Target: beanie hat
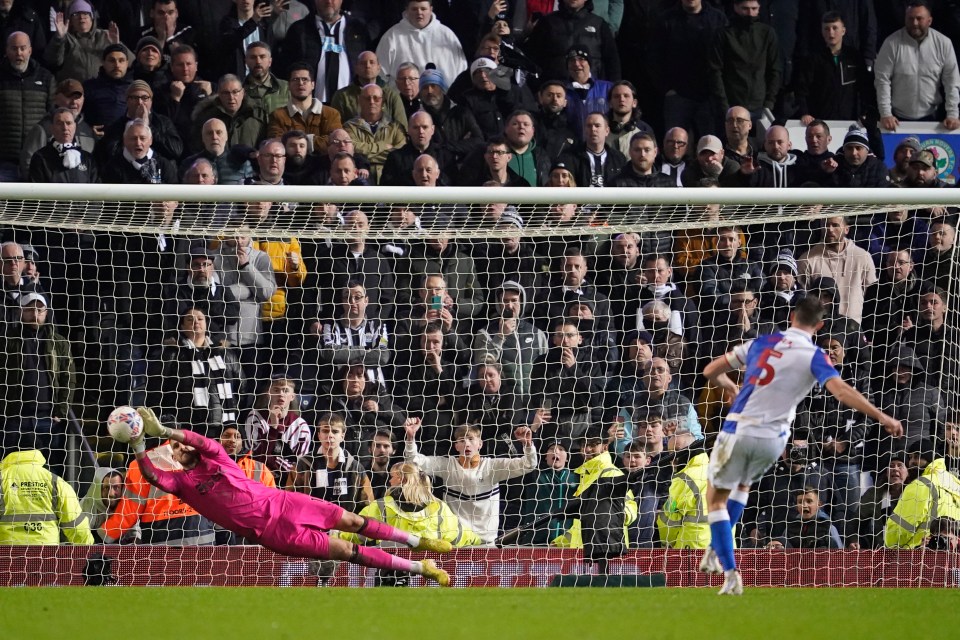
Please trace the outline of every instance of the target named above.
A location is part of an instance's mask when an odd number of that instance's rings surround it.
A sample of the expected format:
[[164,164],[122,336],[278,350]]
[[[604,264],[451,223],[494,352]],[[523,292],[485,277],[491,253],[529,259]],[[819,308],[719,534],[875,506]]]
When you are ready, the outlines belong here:
[[869,150],[870,146],[869,144],[868,135],[866,130],[856,125],[851,125],[844,138],[843,146],[850,144],[857,144],[865,147]]
[[436,69],[426,69],[421,75],[419,83],[419,89],[421,90],[425,87],[431,85],[439,86],[444,93],[447,93],[448,87],[447,83],[442,72]]

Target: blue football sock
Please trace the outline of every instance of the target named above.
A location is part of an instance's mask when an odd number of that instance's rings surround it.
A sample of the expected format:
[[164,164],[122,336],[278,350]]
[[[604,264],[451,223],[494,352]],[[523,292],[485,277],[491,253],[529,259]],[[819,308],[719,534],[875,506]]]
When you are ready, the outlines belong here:
[[735,528],[741,518],[747,504],[748,496],[747,492],[735,491],[730,496],[726,504],[728,514],[730,518],[731,528]]
[[718,557],[724,570],[728,571],[736,568],[736,563],[734,555],[734,544],[729,513],[725,509],[720,511],[713,511],[708,514],[708,521],[710,525],[712,537],[711,545]]

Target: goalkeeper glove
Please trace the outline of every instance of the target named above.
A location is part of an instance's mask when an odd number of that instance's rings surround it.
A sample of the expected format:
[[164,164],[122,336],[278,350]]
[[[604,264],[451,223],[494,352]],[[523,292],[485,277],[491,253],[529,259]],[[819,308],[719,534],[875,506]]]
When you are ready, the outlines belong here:
[[144,430],[148,435],[165,439],[170,438],[171,429],[164,427],[151,409],[146,407],[137,407],[137,410],[143,421],[144,425]]
[[141,430],[139,434],[136,438],[132,438],[129,443],[134,453],[143,453],[145,450],[145,437],[144,430]]

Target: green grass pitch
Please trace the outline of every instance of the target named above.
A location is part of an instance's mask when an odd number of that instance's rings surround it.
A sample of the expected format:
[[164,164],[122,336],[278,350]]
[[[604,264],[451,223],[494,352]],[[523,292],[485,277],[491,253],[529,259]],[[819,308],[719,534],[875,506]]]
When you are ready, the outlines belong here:
[[520,640],[625,640],[663,638],[708,640],[724,638],[782,640],[791,638],[886,639],[960,637],[960,600],[954,589],[826,589],[748,588],[743,597],[719,597],[714,589],[645,588],[505,589],[435,590],[431,589],[185,588],[0,588],[0,638],[7,640],[164,639],[291,640],[298,639],[351,640],[382,639],[399,640],[461,639]]

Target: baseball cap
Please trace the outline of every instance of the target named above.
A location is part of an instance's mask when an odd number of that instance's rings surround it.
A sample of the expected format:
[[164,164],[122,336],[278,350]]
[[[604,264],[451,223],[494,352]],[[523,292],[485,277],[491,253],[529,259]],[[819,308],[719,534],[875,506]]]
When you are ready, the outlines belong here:
[[67,79],[60,82],[57,86],[56,93],[64,96],[71,97],[77,95],[84,96],[84,90],[82,84],[78,81],[74,79]]
[[419,82],[419,89],[421,90],[427,86],[432,85],[440,86],[439,87],[445,94],[448,90],[448,86],[442,71],[435,69],[427,69],[421,74]]
[[910,160],[910,164],[918,163],[930,168],[936,168],[936,158],[934,154],[931,150],[927,149],[922,151],[915,155]]
[[40,302],[44,307],[48,307],[48,303],[46,299],[42,294],[34,292],[26,293],[20,296],[19,301],[21,308],[35,302]]
[[714,153],[720,153],[723,149],[723,145],[721,141],[717,136],[711,135],[706,135],[701,137],[697,145],[697,153],[708,150]]
[[480,57],[473,61],[470,66],[470,72],[471,76],[477,71],[483,69],[483,70],[494,71],[498,68],[497,62],[488,57]]
[[30,244],[21,244],[22,249],[24,257],[27,261],[35,262],[39,256],[39,254],[35,248]]

